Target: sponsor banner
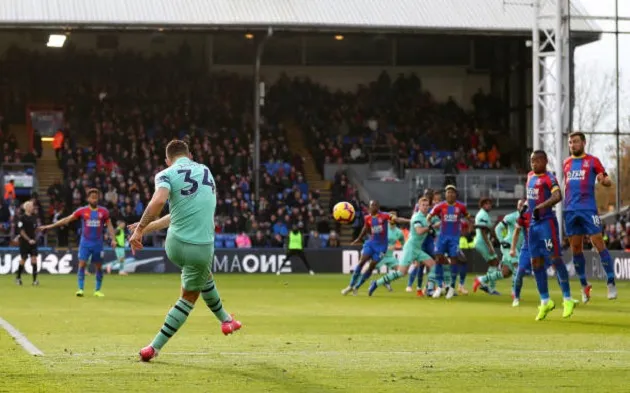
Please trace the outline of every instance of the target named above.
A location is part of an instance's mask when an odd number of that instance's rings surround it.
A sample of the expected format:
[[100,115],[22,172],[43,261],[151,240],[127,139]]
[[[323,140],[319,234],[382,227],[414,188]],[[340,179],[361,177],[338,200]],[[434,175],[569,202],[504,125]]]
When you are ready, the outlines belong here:
[[[290,261],[286,261],[286,252],[282,249],[217,249],[214,255],[213,273],[276,273],[282,263],[286,262],[281,273],[307,273],[306,268],[298,257],[292,257]],[[338,273],[349,274],[357,266],[360,256],[360,248],[346,248],[342,249],[331,249],[305,250],[306,257],[316,273]],[[169,261],[164,249],[144,249],[133,255],[127,249],[124,270],[129,273],[177,273],[181,270]],[[77,250],[64,251],[49,249],[41,249],[37,259],[39,273],[56,274],[67,274],[76,273],[78,263]],[[20,262],[19,250],[15,248],[1,248],[0,253],[0,275],[16,273]],[[630,280],[630,253],[611,251],[616,280]],[[591,279],[607,279],[600,262],[597,252],[585,251],[587,277]],[[468,271],[482,273],[487,270],[487,265],[475,250],[464,250]],[[121,267],[113,250],[108,248],[103,251],[103,266],[116,273]],[[564,256],[570,275],[575,277],[575,271],[570,254]],[[32,270],[31,262],[27,261],[25,271],[30,274]],[[401,250],[393,252],[397,258],[401,257]],[[551,267],[548,272],[551,277],[556,273]],[[383,267],[379,273],[387,273],[387,268]]]

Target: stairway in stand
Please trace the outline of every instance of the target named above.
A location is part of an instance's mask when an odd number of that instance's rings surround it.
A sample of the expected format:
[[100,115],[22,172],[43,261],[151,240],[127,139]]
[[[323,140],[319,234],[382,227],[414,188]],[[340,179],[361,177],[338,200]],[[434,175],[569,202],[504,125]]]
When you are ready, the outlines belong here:
[[[52,147],[50,142],[43,142],[43,146],[42,157],[38,159],[36,166],[36,173],[38,181],[38,190],[39,198],[45,213],[46,220],[50,219],[47,214],[50,202],[47,192],[48,188],[53,184],[55,180],[63,180],[63,173],[58,165],[54,150]],[[56,246],[56,230],[48,231],[48,246]]]
[[[304,159],[304,177],[309,186],[309,190],[319,190],[320,194],[319,202],[326,213],[331,214],[328,210],[331,197],[331,182],[324,179],[317,169],[315,162],[310,152],[307,147],[307,142],[305,141],[303,132],[298,126],[289,126],[287,129],[287,143],[290,151],[297,153]],[[341,227],[340,239],[341,245],[349,245],[352,241],[352,228],[346,225]]]

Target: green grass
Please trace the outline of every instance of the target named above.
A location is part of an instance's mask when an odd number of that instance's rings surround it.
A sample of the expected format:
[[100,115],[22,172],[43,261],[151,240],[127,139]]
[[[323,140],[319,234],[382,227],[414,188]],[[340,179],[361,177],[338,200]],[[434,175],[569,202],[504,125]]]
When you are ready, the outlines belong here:
[[[565,391],[617,392],[628,391],[627,378],[630,361],[630,284],[619,285],[620,299],[613,302],[605,299],[605,284],[597,283],[591,304],[578,307],[572,319],[562,320],[560,308],[542,322],[534,322],[537,299],[534,281],[526,279],[521,308],[512,309],[507,281],[498,288],[507,295],[496,297],[479,294],[447,300],[418,299],[404,292],[404,282],[398,282],[392,294],[380,289],[369,299],[364,291],[357,297],[339,295],[349,277],[338,275],[299,276],[243,275],[218,275],[217,283],[227,309],[241,320],[245,327],[234,336],[224,337],[217,321],[202,302],[154,362],[147,364],[137,362],[137,350],[149,343],[163,322],[164,315],[178,297],[178,275],[138,275],[125,277],[106,277],[104,285],[105,298],[74,298],[75,278],[71,276],[41,276],[41,287],[15,287],[10,276],[0,276],[0,314],[46,354],[42,357],[31,357],[0,328],[0,392],[121,392],[125,391],[186,392],[398,392],[414,390],[449,391],[474,390],[486,392]],[[560,296],[556,282],[550,282],[553,296],[560,305]],[[87,293],[91,294],[94,277],[87,277]]]

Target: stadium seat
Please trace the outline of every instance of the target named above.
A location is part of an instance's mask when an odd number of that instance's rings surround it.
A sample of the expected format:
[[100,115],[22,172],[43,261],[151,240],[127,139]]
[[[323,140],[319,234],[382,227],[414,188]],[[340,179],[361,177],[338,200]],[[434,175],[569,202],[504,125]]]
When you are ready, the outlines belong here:
[[321,246],[322,248],[326,248],[327,247],[327,243],[329,239],[329,235],[327,234],[321,234],[320,236],[321,242]]

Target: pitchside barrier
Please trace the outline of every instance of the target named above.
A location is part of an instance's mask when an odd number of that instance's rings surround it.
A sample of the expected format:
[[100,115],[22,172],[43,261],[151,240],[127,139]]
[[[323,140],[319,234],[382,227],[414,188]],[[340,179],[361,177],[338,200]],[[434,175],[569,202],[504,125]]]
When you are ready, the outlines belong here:
[[[285,249],[219,249],[215,251],[213,271],[219,273],[276,273],[286,258]],[[350,273],[359,261],[360,248],[339,248],[337,249],[305,249],[306,256],[316,273]],[[179,269],[169,261],[164,250],[160,248],[146,248],[133,255],[128,251],[124,268],[128,273],[178,273]],[[57,250],[50,248],[39,248],[38,268],[41,273],[56,274],[70,274],[77,272],[77,250]],[[10,274],[17,271],[20,259],[18,248],[0,248],[0,274]],[[620,280],[630,280],[630,253],[619,251],[610,251],[614,261],[616,278]],[[602,268],[597,253],[586,251],[587,274],[590,279],[605,279],[605,273]],[[486,272],[487,266],[475,250],[465,250],[469,272]],[[307,273],[300,260],[295,257],[282,268],[282,273]],[[119,266],[112,248],[106,248],[103,253],[103,264],[118,272]],[[576,274],[571,262],[571,254],[564,256],[571,276]],[[25,267],[28,274],[33,269],[28,261]],[[399,258],[401,252],[395,250],[395,255]],[[553,270],[549,269],[549,274],[554,275]]]

